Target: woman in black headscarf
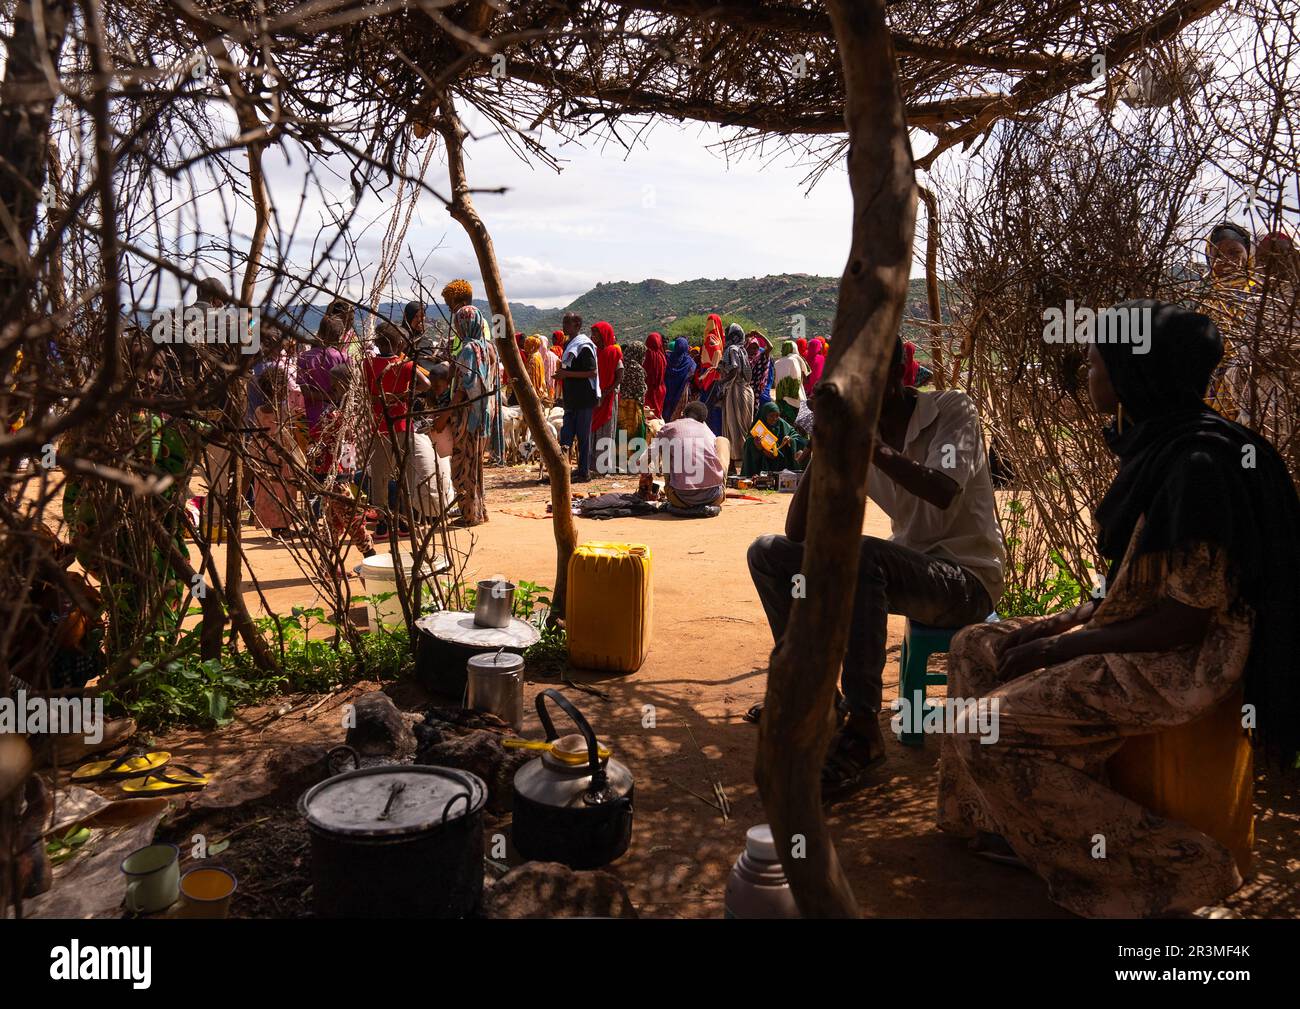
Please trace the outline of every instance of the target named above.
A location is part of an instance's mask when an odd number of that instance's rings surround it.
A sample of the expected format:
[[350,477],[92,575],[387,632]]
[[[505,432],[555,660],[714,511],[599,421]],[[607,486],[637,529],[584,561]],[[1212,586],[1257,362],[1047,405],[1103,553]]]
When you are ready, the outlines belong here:
[[[1300,558],[1300,502],[1280,457],[1264,440],[1206,407],[1202,396],[1222,353],[1222,339],[1210,318],[1172,305],[1141,300],[1102,314],[1089,359],[1089,390],[1098,408],[1116,418],[1105,434],[1120,463],[1118,475],[1095,512],[1099,552],[1109,566],[1098,598],[1053,617],[979,625],[955,637],[949,659],[949,696],[997,700],[997,741],[983,743],[973,734],[944,737],[940,781],[940,826],[973,837],[979,850],[1028,865],[1048,882],[1052,899],[1080,915],[1133,916],[1187,912],[1216,903],[1239,886],[1249,847],[1232,851],[1206,833],[1143,806],[1111,787],[1107,764],[1128,739],[1194,724],[1208,750],[1223,741],[1215,727],[1228,727],[1229,764],[1242,743],[1239,725],[1251,730],[1257,748],[1289,768],[1300,745],[1296,719],[1300,600],[1294,578]],[[1251,791],[1248,772],[1236,804],[1249,824]],[[1207,794],[1205,805],[1226,822],[1229,803]],[[1207,785],[1199,780],[1181,783],[1190,792]]]

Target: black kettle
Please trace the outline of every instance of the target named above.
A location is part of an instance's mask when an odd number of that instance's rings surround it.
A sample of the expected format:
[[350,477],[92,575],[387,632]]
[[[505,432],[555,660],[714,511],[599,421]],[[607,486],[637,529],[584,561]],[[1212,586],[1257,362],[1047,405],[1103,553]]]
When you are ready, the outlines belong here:
[[[594,731],[579,710],[557,690],[547,688],[536,697],[536,708],[548,742],[554,742],[552,749],[518,769],[513,780],[513,817],[512,836],[515,848],[525,859],[560,862],[574,869],[593,869],[607,865],[625,852],[631,839],[634,781],[629,768],[607,756],[603,761]],[[581,732],[559,738],[545,706],[548,698],[565,712]]]

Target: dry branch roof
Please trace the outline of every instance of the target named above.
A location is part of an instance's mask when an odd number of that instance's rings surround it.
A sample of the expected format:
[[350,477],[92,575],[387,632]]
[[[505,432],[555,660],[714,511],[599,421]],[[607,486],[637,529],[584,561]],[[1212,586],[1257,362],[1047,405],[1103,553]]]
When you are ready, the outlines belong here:
[[[826,136],[838,144],[844,131],[842,72],[829,19],[821,2],[713,0],[526,0],[514,3],[432,0],[268,2],[261,29],[248,2],[199,11],[190,0],[157,0],[147,33],[133,32],[146,50],[158,29],[175,41],[198,37],[200,17],[263,64],[274,64],[281,72],[278,113],[264,106],[267,119],[310,141],[314,133],[341,133],[337,115],[344,113],[359,144],[387,160],[414,126],[422,134],[436,115],[438,92],[447,87],[510,135],[520,150],[547,158],[528,130],[544,124],[569,137],[612,126],[619,118],[639,114],[736,126],[742,136]],[[1000,119],[1025,115],[1063,91],[1092,80],[1097,53],[1113,68],[1142,51],[1166,44],[1186,26],[1223,6],[1225,0],[899,0],[888,7],[909,123],[934,135],[938,146],[919,161],[924,168],[941,150],[973,140]],[[119,11],[138,24],[149,3]]]

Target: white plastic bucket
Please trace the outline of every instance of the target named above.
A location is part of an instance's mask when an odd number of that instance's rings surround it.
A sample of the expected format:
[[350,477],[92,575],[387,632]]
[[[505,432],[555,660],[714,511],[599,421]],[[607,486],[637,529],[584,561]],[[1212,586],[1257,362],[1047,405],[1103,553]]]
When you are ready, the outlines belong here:
[[[378,553],[362,560],[360,574],[365,586],[365,593],[369,598],[392,593],[388,598],[376,603],[368,598],[366,605],[368,621],[372,629],[380,625],[400,625],[404,620],[401,602],[397,594],[398,588],[396,571],[394,567],[392,553]],[[400,555],[407,593],[410,599],[411,584],[414,577],[413,558],[404,550]],[[433,560],[433,573],[440,573],[450,567],[444,558],[438,557]],[[430,576],[426,567],[423,576],[426,581]],[[420,608],[416,603],[413,607],[418,617]]]

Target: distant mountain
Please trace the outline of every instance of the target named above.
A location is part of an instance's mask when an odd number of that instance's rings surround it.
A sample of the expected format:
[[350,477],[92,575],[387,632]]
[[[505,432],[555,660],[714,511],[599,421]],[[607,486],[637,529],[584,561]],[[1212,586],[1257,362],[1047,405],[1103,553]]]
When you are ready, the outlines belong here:
[[[787,274],[745,279],[699,279],[672,284],[658,279],[601,283],[565,308],[544,309],[528,304],[511,302],[511,312],[516,331],[549,333],[560,328],[563,315],[570,310],[582,314],[585,328],[597,320],[611,322],[621,341],[642,339],[651,331],[668,332],[676,321],[714,313],[743,320],[771,335],[790,332],[793,315],[803,315],[807,337],[831,333],[838,298],[839,278],[800,274]],[[905,318],[929,318],[923,279],[912,279]],[[314,333],[326,306],[311,305],[303,311],[302,326]],[[381,303],[378,314],[393,321],[401,321],[403,303]],[[439,329],[442,325],[441,316],[434,312],[429,322]],[[474,304],[487,314],[487,301],[476,299]]]
[[[511,313],[518,331],[533,332],[538,330],[538,319],[555,314],[554,310],[541,309],[527,304],[510,302]],[[315,333],[328,306],[328,303],[307,305],[298,313],[291,313],[299,325],[309,333]],[[376,317],[400,324],[406,302],[383,302],[377,308]],[[443,327],[442,316],[435,310],[430,312],[429,323],[439,329]],[[473,304],[486,314],[490,314],[488,302],[476,298]],[[358,310],[359,319],[363,319],[367,313],[363,310]],[[552,328],[559,329],[558,314],[557,321]]]
[[[654,279],[600,284],[574,301],[568,308],[583,315],[585,325],[603,319],[611,322],[621,339],[642,339],[651,331],[667,332],[677,320],[692,316],[716,313],[749,321],[768,334],[789,333],[793,315],[804,316],[806,336],[830,334],[838,301],[839,279],[802,274],[786,274],[735,280],[698,279],[674,284]],[[912,280],[906,316],[928,319],[924,280]],[[563,311],[555,313],[556,329]]]

